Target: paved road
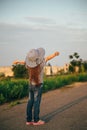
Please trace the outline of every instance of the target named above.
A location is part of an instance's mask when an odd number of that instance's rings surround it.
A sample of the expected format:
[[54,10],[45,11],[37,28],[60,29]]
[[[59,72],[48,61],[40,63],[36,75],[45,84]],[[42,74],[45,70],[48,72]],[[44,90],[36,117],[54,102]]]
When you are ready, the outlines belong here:
[[23,102],[23,103],[19,105],[9,108],[9,105],[7,104],[0,106],[0,130],[38,130],[87,130],[87,82],[83,83],[76,83],[72,85],[70,85],[64,88],[48,92],[48,93],[43,94],[41,106],[41,113],[40,117],[46,121],[46,124],[42,126],[26,126],[25,123],[26,122],[25,118],[27,99],[21,101]]

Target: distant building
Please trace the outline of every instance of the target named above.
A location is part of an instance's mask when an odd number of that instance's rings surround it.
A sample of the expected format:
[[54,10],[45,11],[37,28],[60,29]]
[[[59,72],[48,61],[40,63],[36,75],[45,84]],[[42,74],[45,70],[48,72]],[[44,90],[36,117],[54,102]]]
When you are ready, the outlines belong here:
[[[66,73],[68,72],[69,65],[67,64],[65,64],[65,65],[61,67],[55,66],[45,66],[44,69],[44,74],[48,76],[60,74],[61,72]],[[4,73],[6,77],[9,76],[13,76],[13,74],[12,67],[10,66],[5,67],[7,66],[3,67],[0,67],[0,73]]]
[[9,76],[13,76],[13,74],[12,67],[10,66],[6,66],[4,67],[0,67],[0,73],[4,73],[6,77]]

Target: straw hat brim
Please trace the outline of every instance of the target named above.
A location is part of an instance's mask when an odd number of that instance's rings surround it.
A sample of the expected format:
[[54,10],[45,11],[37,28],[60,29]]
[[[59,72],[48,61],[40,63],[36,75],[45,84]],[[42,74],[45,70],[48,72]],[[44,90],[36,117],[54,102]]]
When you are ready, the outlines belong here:
[[33,61],[29,59],[28,54],[26,57],[25,61],[27,66],[33,68],[37,66],[43,61],[45,53],[45,50],[42,48],[38,48],[37,50],[39,55],[38,56],[38,62],[35,61],[37,60],[33,60]]

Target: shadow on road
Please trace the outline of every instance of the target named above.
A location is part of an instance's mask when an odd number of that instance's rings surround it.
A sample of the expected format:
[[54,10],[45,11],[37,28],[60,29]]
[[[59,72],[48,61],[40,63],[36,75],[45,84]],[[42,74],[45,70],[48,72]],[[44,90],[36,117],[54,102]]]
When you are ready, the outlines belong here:
[[79,103],[86,99],[87,99],[87,95],[85,96],[84,96],[78,99],[74,100],[74,101],[67,104],[61,107],[50,113],[49,113],[46,115],[40,118],[46,121],[47,122],[49,122],[55,115],[56,117],[56,114],[60,113],[66,110]]

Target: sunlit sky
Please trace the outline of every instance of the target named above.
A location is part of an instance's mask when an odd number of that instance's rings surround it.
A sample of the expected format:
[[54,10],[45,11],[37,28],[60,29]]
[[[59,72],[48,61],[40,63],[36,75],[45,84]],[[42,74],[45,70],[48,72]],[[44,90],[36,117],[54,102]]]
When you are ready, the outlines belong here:
[[46,55],[44,56],[48,56],[56,51],[60,51],[60,55],[49,61],[51,65],[55,65],[62,66],[70,61],[69,59],[69,55],[74,54],[72,53],[77,52],[83,60],[87,60],[87,0],[0,0],[0,66],[11,66],[14,60],[25,60],[26,55],[30,49],[35,48],[43,47],[46,51]]

